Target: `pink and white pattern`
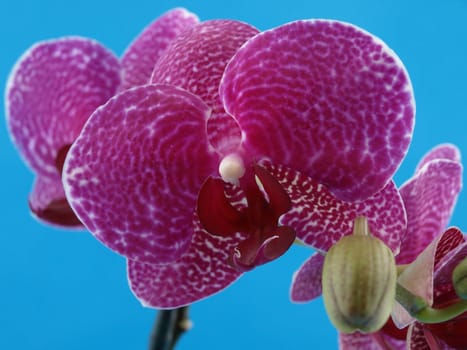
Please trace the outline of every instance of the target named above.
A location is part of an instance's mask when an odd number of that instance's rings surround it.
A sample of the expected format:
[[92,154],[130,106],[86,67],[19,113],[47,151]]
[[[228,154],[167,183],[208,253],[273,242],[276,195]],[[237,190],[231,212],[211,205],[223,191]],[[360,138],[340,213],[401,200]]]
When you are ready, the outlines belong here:
[[177,37],[186,30],[196,25],[199,21],[198,17],[194,14],[182,8],[176,8],[162,15],[145,28],[129,46],[125,51],[121,59],[122,69],[122,83],[119,90],[124,90],[129,88],[146,84],[150,82],[151,75],[155,65],[158,60]]
[[410,80],[401,61],[381,40],[352,25],[336,21],[322,20],[310,20],[293,22],[257,35],[235,55],[226,70],[221,87],[221,95],[225,108],[238,122],[243,134],[242,145],[246,151],[258,158],[266,158],[275,164],[281,164],[295,169],[323,184],[338,198],[349,201],[365,199],[382,189],[393,175],[407,151],[411,138],[414,122],[414,102]]
[[17,63],[10,76],[6,94],[7,123],[12,139],[25,161],[36,174],[37,180],[29,199],[31,210],[37,217],[55,225],[68,226],[77,226],[81,225],[70,210],[63,207],[56,212],[53,203],[66,200],[61,189],[61,169],[63,160],[60,156],[62,149],[66,149],[77,137],[86,121],[93,111],[114,94],[120,81],[119,74],[120,65],[116,57],[99,43],[88,39],[76,37],[69,37],[39,43],[30,48]]
[[11,73],[7,88],[6,97],[7,124],[13,141],[26,162],[36,174],[37,178],[29,198],[29,204],[32,214],[39,219],[49,224],[70,227],[82,227],[81,223],[69,206],[64,194],[61,179],[63,164],[70,146],[74,141],[92,112],[116,93],[117,89],[123,90],[127,88],[149,82],[152,70],[157,60],[169,45],[178,35],[198,22],[197,17],[186,10],[178,8],[168,12],[156,20],[143,31],[127,49],[120,62],[115,55],[93,40],[77,37],[67,37],[38,43],[28,50],[20,59]]
[[[412,134],[414,107],[410,81],[399,58],[378,39],[351,25],[334,21],[298,21],[261,33],[247,24],[235,21],[217,20],[200,23],[182,32],[162,54],[154,67],[150,84],[122,92],[94,112],[80,136],[70,149],[64,168],[64,181],[67,197],[78,216],[94,235],[110,248],[127,257],[130,284],[137,297],[147,306],[166,308],[178,307],[206,297],[224,288],[238,278],[241,272],[280,256],[297,237],[319,249],[325,250],[341,236],[349,233],[353,218],[363,213],[369,217],[372,229],[397,253],[400,243],[400,236],[405,230],[405,212],[397,190],[390,179],[405,154]],[[197,216],[211,206],[208,195],[214,190],[219,192],[215,200],[241,221],[226,222],[221,233],[208,231],[209,216],[202,219]],[[239,160],[246,172],[234,183],[222,182],[218,169],[222,160],[230,155]],[[227,188],[233,185],[242,195],[243,206],[237,210]],[[237,263],[243,249],[249,256],[243,270]],[[335,60],[325,60],[320,56],[324,51]],[[197,195],[203,189],[203,201]]]
[[[402,186],[401,193],[407,212],[407,229],[401,248],[401,252],[396,258],[396,263],[412,262],[399,277],[398,282],[413,293],[422,297],[433,307],[441,307],[457,300],[452,283],[452,271],[467,255],[467,239],[458,228],[452,227],[445,230],[445,226],[449,220],[462,185],[462,167],[458,150],[454,145],[444,144],[433,149],[422,158],[414,176]],[[371,348],[384,349],[388,348],[381,341],[392,344],[392,349],[428,349],[435,345],[440,349],[459,349],[467,346],[463,333],[467,324],[467,315],[462,315],[450,321],[432,325],[426,325],[414,320],[399,306],[394,309],[393,316],[395,323],[404,328],[398,331],[393,328],[391,321],[377,333],[365,335],[340,335],[346,341],[342,343],[342,349],[352,349]],[[360,342],[365,340],[365,347],[353,346],[353,336]]]

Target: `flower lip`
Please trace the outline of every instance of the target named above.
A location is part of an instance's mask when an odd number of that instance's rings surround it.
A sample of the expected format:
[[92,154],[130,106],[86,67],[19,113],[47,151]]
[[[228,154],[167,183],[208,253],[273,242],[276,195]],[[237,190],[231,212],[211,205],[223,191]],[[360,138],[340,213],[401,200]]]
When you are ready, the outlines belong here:
[[[250,270],[257,266],[273,260],[285,253],[295,240],[296,233],[290,226],[279,226],[278,222],[280,217],[291,209],[291,200],[280,183],[265,169],[256,163],[245,168],[240,158],[236,156],[227,156],[223,161],[227,158],[226,162],[233,162],[233,167],[236,171],[240,168],[245,174],[238,179],[239,186],[235,188],[242,191],[246,200],[246,206],[236,209],[230,202],[226,194],[227,185],[221,179],[210,178],[204,183],[198,195],[197,212],[202,226],[211,234],[217,236],[229,236],[239,232],[247,233],[247,238],[239,244],[231,253],[230,257],[232,265],[239,271],[245,271]],[[224,166],[221,173],[225,174]]]

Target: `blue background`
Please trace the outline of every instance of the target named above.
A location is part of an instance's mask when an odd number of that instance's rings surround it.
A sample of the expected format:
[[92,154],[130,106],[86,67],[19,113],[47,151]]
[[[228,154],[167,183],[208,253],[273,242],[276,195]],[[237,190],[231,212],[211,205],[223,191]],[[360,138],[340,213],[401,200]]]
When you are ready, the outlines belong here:
[[[17,0],[0,2],[0,85],[4,86],[10,69],[21,53],[36,41],[73,34],[95,38],[120,55],[132,39],[153,19],[172,7],[183,6],[198,14],[201,19],[230,18],[246,21],[261,29],[267,29],[295,19],[312,18],[331,18],[352,22],[379,36],[398,53],[411,75],[417,103],[417,122],[412,146],[395,179],[400,184],[409,177],[420,157],[434,145],[448,141],[458,145],[467,157],[466,125],[467,105],[467,0],[425,1],[337,1],[244,1],[114,1],[82,0],[73,2],[48,0]],[[67,232],[44,226],[33,219],[28,212],[27,198],[34,176],[21,161],[10,141],[4,123],[0,127],[0,220],[0,349],[145,349],[156,311],[141,307],[128,289],[123,258],[105,248],[86,232]],[[227,290],[192,307],[191,312],[194,328],[182,338],[177,349],[282,349],[289,347],[296,349],[331,349],[337,347],[336,333],[327,319],[320,299],[307,304],[297,305],[289,302],[288,293],[292,273],[310,253],[308,249],[296,247],[275,262],[247,274]],[[465,229],[467,225],[467,195],[461,194],[452,223]]]

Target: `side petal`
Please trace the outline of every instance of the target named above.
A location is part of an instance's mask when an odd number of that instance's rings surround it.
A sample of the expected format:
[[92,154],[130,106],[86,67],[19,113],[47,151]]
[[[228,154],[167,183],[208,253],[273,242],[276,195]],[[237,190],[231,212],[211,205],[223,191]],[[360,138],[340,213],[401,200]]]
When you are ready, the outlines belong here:
[[415,174],[426,164],[434,160],[441,159],[451,160],[451,161],[461,163],[461,156],[460,151],[455,145],[451,144],[440,144],[432,149],[425,155],[422,158],[416,168]]
[[149,265],[131,260],[127,261],[129,283],[134,294],[144,306],[162,309],[180,307],[198,301],[222,290],[238,279],[242,275],[237,270],[233,269],[229,263],[231,252],[239,242],[239,236],[224,237],[214,236],[201,229],[198,221],[195,225],[196,229],[190,248],[179,260],[165,265]]
[[438,246],[435,257],[435,261],[433,281],[434,307],[447,302],[451,299],[457,299],[454,288],[452,278],[453,269],[467,256],[467,241],[465,236],[456,228],[449,228],[443,236],[445,237],[441,243]]
[[7,122],[10,134],[20,153],[31,168],[40,175],[59,180],[60,174],[56,162],[59,151],[74,141],[92,112],[99,106],[107,101],[115,92],[120,81],[118,60],[112,53],[96,42],[85,38],[69,37],[37,43],[19,59],[10,76],[6,92],[6,108]]
[[259,32],[257,29],[245,23],[231,20],[212,20],[201,23],[179,35],[157,63],[152,74],[152,82],[170,84],[180,87],[197,95],[212,108],[212,114],[208,123],[208,137],[212,145],[221,152],[225,153],[237,148],[240,138],[240,130],[232,117],[225,112],[218,93],[219,84],[226,65],[231,58],[244,42]]
[[309,20],[293,22],[257,35],[246,43],[235,55],[225,71],[220,91],[226,111],[236,118],[242,131],[242,144],[245,150],[257,159],[266,158],[275,164],[281,164],[298,170],[328,187],[338,198],[350,201],[365,199],[382,189],[393,175],[406,153],[410,142],[414,124],[414,99],[408,75],[400,59],[381,40],[350,24],[327,20]]
[[435,237],[443,232],[450,218],[462,186],[462,166],[460,163],[444,159],[435,159],[427,163],[418,171],[414,177],[401,186],[400,192],[403,199],[407,214],[408,225],[406,234],[403,238],[401,248],[401,253],[397,258],[397,263],[411,263]]
[[281,218],[281,223],[296,229],[297,237],[305,243],[320,251],[326,251],[343,236],[352,233],[353,223],[356,217],[365,216],[368,220],[371,233],[385,242],[388,247],[397,255],[399,248],[401,235],[406,231],[406,216],[401,197],[395,185],[391,180],[384,189],[362,202],[352,203],[339,200],[323,185],[300,173],[286,167],[266,164],[266,168],[283,186],[292,201],[292,209]]
[[149,83],[153,69],[157,61],[174,39],[184,31],[196,25],[199,21],[198,17],[194,14],[182,8],[176,8],[165,13],[154,21],[144,29],[125,51],[121,59],[122,69],[122,83],[119,90],[124,90],[133,87]]
[[[462,251],[457,255],[451,255],[450,252],[458,252],[457,249],[464,249],[464,257],[467,250],[467,245],[465,245],[465,239],[460,231],[456,228],[450,228],[434,239],[398,277],[398,283],[414,294],[420,296],[431,306],[433,306],[435,297],[434,286],[437,294],[439,295],[453,290],[452,281],[452,271],[462,258]],[[397,303],[392,312],[393,319],[398,328],[402,328],[408,325],[413,319],[405,309]],[[435,269],[439,270],[436,274],[437,281],[434,280],[435,273]],[[438,265],[442,264],[442,268]],[[463,242],[465,247],[462,247]]]
[[322,287],[321,282],[322,270],[324,262],[324,255],[319,253],[314,253],[293,275],[290,296],[291,300],[298,303],[311,301],[322,294]]
[[50,179],[46,177],[37,177],[34,183],[32,191],[29,197],[29,206],[32,213],[39,220],[59,227],[76,228],[80,228],[84,227],[71,208],[66,198],[61,180],[59,179]]
[[67,197],[76,214],[93,235],[111,249],[135,261],[150,263],[166,263],[178,259],[188,248],[193,234],[192,219],[199,189],[206,178],[216,171],[218,160],[209,145],[205,133],[206,121],[210,113],[209,108],[196,96],[175,87],[163,85],[146,85],[127,90],[116,96],[95,112],[70,150],[64,166],[64,184]]

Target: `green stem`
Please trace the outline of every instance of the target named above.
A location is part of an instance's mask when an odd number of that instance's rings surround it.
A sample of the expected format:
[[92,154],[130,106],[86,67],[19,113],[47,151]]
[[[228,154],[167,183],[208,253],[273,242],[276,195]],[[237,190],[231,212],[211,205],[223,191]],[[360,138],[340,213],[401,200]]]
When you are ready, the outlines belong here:
[[467,311],[467,300],[462,300],[456,303],[446,307],[438,309],[433,308],[428,305],[424,299],[411,293],[411,292],[398,283],[396,289],[396,299],[406,310],[414,318],[423,323],[441,323],[452,319]]
[[191,328],[191,323],[188,316],[188,306],[169,310],[162,310],[158,311],[157,316],[150,338],[149,350],[173,350],[178,340],[182,334]]

